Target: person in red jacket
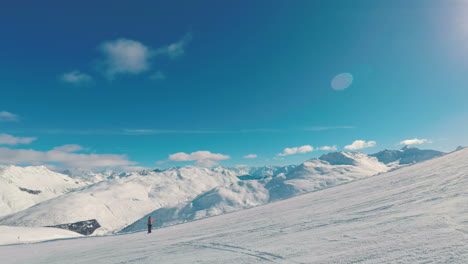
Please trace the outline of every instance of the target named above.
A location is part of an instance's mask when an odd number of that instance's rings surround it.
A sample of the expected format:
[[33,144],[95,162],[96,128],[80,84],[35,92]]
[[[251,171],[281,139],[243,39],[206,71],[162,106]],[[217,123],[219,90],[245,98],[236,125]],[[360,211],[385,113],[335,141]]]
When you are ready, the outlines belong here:
[[148,234],[151,233],[152,226],[152,222],[155,221],[150,217],[152,216],[149,216],[147,226],[148,224]]

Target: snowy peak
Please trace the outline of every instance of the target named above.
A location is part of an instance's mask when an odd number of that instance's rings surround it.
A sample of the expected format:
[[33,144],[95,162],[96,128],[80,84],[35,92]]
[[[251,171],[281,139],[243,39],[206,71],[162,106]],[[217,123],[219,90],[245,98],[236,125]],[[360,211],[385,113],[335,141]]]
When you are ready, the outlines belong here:
[[374,154],[369,155],[378,158],[378,160],[386,164],[397,162],[401,165],[411,164],[431,159],[445,154],[446,153],[434,150],[423,150],[413,147],[405,146],[400,150],[384,150]]
[[0,166],[0,200],[3,201],[0,205],[0,216],[2,216],[20,211],[46,200],[53,198],[86,185],[82,182],[71,178],[66,175],[54,172],[43,166],[31,166],[27,167],[11,166]]
[[211,169],[214,171],[226,175],[235,176],[242,180],[257,180],[270,177],[275,177],[281,174],[287,173],[296,167],[296,165],[289,165],[287,166],[260,166],[250,167],[246,166],[226,168],[222,167],[218,167]]
[[356,153],[338,152],[330,152],[319,157],[319,160],[326,161],[331,165],[355,165],[357,164],[357,160],[360,159],[364,158],[364,154],[360,153]]

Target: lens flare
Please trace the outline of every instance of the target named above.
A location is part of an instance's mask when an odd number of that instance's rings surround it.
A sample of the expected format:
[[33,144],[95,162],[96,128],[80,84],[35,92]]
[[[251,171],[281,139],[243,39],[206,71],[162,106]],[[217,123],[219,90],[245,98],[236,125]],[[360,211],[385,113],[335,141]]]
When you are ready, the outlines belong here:
[[352,74],[348,73],[342,73],[337,75],[332,79],[331,84],[332,89],[337,90],[343,90],[347,88],[351,85],[353,81],[353,77]]

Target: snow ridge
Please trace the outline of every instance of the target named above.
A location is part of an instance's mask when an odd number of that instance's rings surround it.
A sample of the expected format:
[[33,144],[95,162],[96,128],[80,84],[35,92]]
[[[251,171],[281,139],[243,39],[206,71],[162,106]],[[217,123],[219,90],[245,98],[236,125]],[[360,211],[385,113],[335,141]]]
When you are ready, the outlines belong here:
[[85,186],[83,182],[55,172],[51,171],[44,166],[37,166],[21,167],[12,165],[10,166],[0,166],[0,217],[20,211],[35,205],[43,201],[56,197]]

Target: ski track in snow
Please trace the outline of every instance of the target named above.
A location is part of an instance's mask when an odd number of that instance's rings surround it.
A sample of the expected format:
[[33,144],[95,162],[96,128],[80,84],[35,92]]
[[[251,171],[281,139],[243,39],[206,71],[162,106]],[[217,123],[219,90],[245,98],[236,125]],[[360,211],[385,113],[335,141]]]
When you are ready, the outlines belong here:
[[404,168],[335,187],[254,208],[184,224],[154,230],[152,234],[142,232],[120,235],[62,240],[33,244],[0,246],[1,263],[238,263],[468,263],[468,149],[464,149],[445,156]]

